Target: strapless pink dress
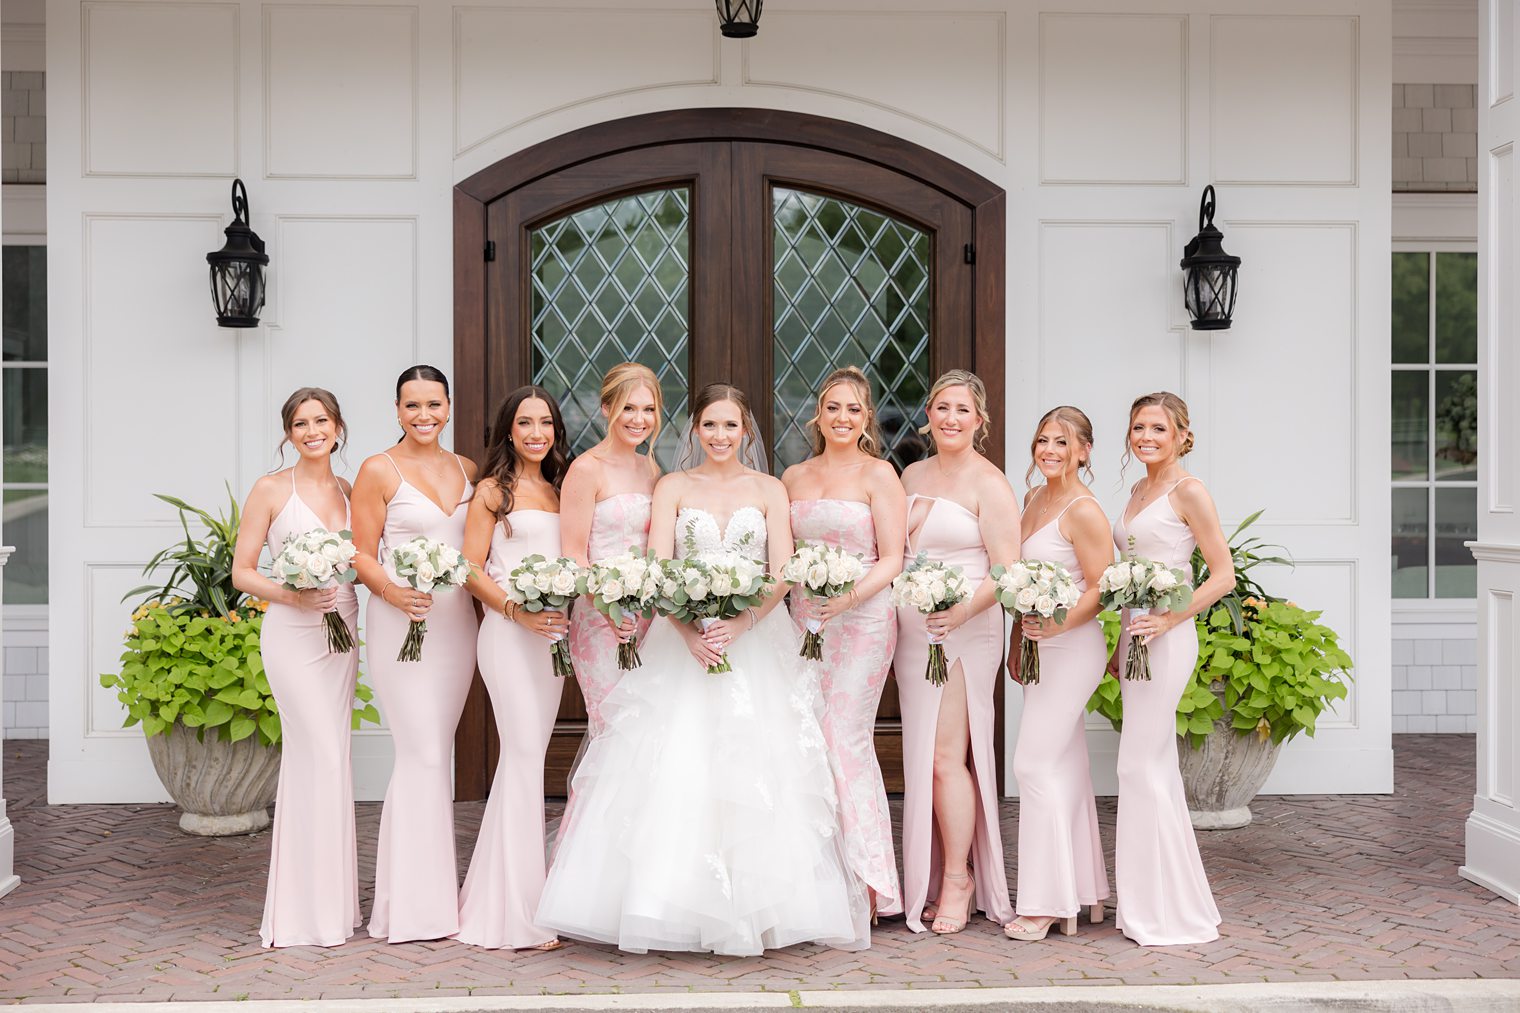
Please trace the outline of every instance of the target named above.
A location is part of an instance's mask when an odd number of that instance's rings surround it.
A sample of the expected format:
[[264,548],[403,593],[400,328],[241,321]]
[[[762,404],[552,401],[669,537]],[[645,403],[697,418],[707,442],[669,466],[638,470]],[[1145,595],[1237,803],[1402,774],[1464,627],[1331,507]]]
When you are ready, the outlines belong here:
[[[1095,619],[1039,641],[1040,682],[1022,687],[1024,703],[1013,761],[1020,798],[1016,910],[1022,916],[1073,916],[1083,907],[1108,898],[1110,891],[1096,813],[1084,724],[1085,706],[1103,675],[1108,654],[1100,622]],[[1059,521],[1070,505],[1022,543],[1021,557],[1055,563],[1064,567],[1084,593],[1088,584],[1072,544],[1060,534]]]
[[[1205,874],[1188,811],[1178,763],[1175,711],[1197,663],[1198,643],[1195,623],[1183,622],[1149,643],[1151,680],[1120,679],[1124,713],[1118,758],[1119,793],[1116,832],[1115,883],[1118,895],[1116,923],[1125,934],[1143,946],[1200,943],[1217,939],[1221,919]],[[1190,528],[1178,517],[1169,497],[1181,480],[1125,523],[1122,511],[1113,538],[1121,553],[1129,551],[1128,536],[1135,538],[1134,554],[1189,573],[1195,540]],[[1118,643],[1118,658],[1127,656],[1128,637]]]
[[[606,620],[586,599],[575,602],[569,625],[569,644],[578,682],[587,710],[589,739],[599,735],[605,726],[600,710],[601,703],[616,685],[623,673],[618,669],[616,658],[618,641]],[[641,493],[622,493],[596,502],[588,544],[588,560],[593,563],[625,552],[632,546],[642,551],[647,547],[650,521],[651,497]],[[638,633],[641,640],[648,627],[648,621],[639,620]]]
[[[477,625],[472,597],[461,588],[435,593],[420,660],[409,663],[395,660],[411,620],[401,611],[371,594],[366,610],[366,658],[394,744],[394,763],[383,806],[377,851],[375,895],[369,926],[369,934],[393,943],[452,936],[459,930],[458,874],[455,854],[452,767],[454,737],[474,672]],[[467,480],[460,502],[448,513],[403,478],[388,505],[380,552],[381,562],[394,581],[390,549],[422,535],[461,548],[463,542],[466,507],[473,488]]]
[[[355,832],[355,815],[350,760],[351,714],[359,653],[329,654],[322,615],[277,603],[270,605],[263,620],[260,647],[265,673],[281,714],[282,754],[273,827],[267,891],[260,935],[264,946],[336,946],[346,941],[360,923]],[[269,526],[268,545],[271,556],[278,555],[288,537],[327,526],[295,491],[293,470],[291,495]],[[358,606],[353,583],[338,588],[337,610],[351,630],[356,630]]]
[[[852,870],[876,893],[878,914],[894,915],[902,912],[890,811],[874,744],[875,720],[897,641],[897,620],[888,588],[829,622],[824,632],[824,656],[820,666],[823,709],[821,721],[836,786],[847,855]],[[793,534],[797,539],[829,544],[864,557],[866,570],[878,561],[877,540],[869,503],[836,499],[794,500],[789,507]]]
[[[526,948],[550,941],[555,935],[536,926],[534,920],[545,877],[544,761],[565,683],[551,672],[550,642],[495,612],[487,612],[478,631],[478,664],[489,693],[500,744],[499,759],[474,852],[461,893],[459,940],[489,948]],[[485,573],[500,586],[507,587],[508,575],[528,554],[556,558],[560,550],[559,515],[541,510],[517,510],[508,516],[513,531],[509,538],[500,522],[494,528]]]
[[[924,678],[929,653],[924,614],[906,606],[897,610],[899,630],[894,667],[902,708],[905,789],[903,827],[904,907],[911,930],[925,931],[921,916],[925,902],[936,898],[943,865],[933,817],[933,757],[941,689]],[[996,767],[994,691],[1001,675],[1005,640],[1002,610],[993,605],[954,631],[944,643],[952,673],[958,664],[965,679],[971,751],[971,769],[978,800],[971,856],[975,889],[974,906],[1000,925],[1012,920],[1000,830]],[[905,560],[910,564],[921,549],[932,559],[960,567],[974,588],[984,580],[991,568],[975,514],[951,500],[912,494],[908,498],[910,532]],[[929,501],[928,513],[916,519],[915,501]]]

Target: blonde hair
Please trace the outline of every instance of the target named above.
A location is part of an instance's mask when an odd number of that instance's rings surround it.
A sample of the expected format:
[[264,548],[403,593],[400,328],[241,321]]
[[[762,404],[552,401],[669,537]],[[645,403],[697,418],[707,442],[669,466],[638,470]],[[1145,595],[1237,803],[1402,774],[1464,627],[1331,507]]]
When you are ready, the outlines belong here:
[[[1142,408],[1154,406],[1163,409],[1181,439],[1180,447],[1177,456],[1179,460],[1187,455],[1194,447],[1194,438],[1190,427],[1188,406],[1178,395],[1167,391],[1161,391],[1142,395],[1133,400],[1129,414],[1129,426],[1133,426],[1135,417]],[[1126,433],[1125,449],[1121,462],[1121,471],[1130,459],[1129,439]]]
[[[946,389],[956,386],[966,386],[971,394],[975,409],[981,421],[973,440],[973,448],[979,452],[985,449],[991,422],[987,406],[987,397],[985,385],[979,377],[969,370],[951,369],[936,379],[929,392],[925,407],[932,405],[937,396]],[[917,431],[930,436],[928,453],[932,455],[938,451],[931,434],[932,426],[927,423]]]
[[663,421],[663,399],[661,386],[653,370],[642,364],[634,362],[625,362],[611,368],[604,376],[600,390],[600,403],[608,412],[609,428],[627,404],[637,386],[645,386],[652,392],[655,408],[655,419],[646,443],[652,448],[660,433]]
[[812,452],[815,456],[823,453],[825,440],[819,423],[825,397],[831,388],[840,384],[846,384],[853,388],[867,412],[867,419],[857,440],[857,445],[861,451],[872,457],[882,457],[883,440],[879,426],[870,383],[862,370],[854,366],[847,366],[836,369],[827,376],[820,387],[813,417],[805,425],[811,440]]
[[1079,409],[1068,405],[1061,405],[1046,412],[1038,422],[1030,446],[1031,462],[1024,476],[1025,484],[1029,486],[1036,467],[1034,460],[1040,435],[1047,423],[1055,421],[1074,443],[1085,444],[1089,449],[1087,460],[1080,462],[1079,469],[1085,469],[1090,481],[1093,475],[1090,450],[1094,441],[1092,424],[1087,415]]

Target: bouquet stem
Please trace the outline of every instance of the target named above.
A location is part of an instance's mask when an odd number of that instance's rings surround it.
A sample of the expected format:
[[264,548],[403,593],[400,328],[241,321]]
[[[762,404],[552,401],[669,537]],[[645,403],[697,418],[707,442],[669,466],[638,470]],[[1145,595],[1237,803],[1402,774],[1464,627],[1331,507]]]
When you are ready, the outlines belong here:
[[1039,681],[1039,657],[1038,646],[1036,642],[1027,637],[1021,637],[1019,669],[1019,683],[1024,686],[1037,685]]
[[552,670],[555,677],[575,679],[575,673],[570,652],[568,639],[563,638],[554,642],[551,649]]
[[806,628],[799,656],[809,661],[821,661],[823,657],[823,638],[820,626],[815,625],[817,621],[809,619],[806,624]]
[[426,620],[412,620],[397,656],[397,661],[410,662],[420,661],[423,642],[427,631]]
[[945,685],[948,680],[948,665],[943,643],[930,642],[926,672],[926,679],[933,685],[937,687]]
[[354,646],[350,629],[338,612],[332,611],[323,614],[329,653],[340,654],[351,652]]
[[619,643],[617,651],[617,663],[620,671],[630,671],[641,666],[641,661],[638,651],[637,638]]
[[1139,637],[1132,637],[1129,646],[1124,674],[1126,679],[1150,681],[1151,677],[1150,673],[1148,645]]

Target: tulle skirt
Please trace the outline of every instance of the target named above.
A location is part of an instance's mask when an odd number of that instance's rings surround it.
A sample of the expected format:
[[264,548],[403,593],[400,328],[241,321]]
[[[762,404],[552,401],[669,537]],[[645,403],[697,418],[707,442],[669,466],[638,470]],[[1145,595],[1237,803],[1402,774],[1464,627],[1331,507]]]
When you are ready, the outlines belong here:
[[641,648],[643,665],[622,678],[601,706],[606,730],[592,742],[575,777],[576,819],[560,841],[538,908],[538,925],[566,936],[609,943],[632,953],[653,949],[747,955],[809,941],[855,950],[870,943],[866,891],[846,861],[833,783],[820,724],[817,670],[798,659],[799,636],[780,608],[734,642],[727,654],[734,671],[710,676],[690,655],[683,640],[668,620],[655,621]]

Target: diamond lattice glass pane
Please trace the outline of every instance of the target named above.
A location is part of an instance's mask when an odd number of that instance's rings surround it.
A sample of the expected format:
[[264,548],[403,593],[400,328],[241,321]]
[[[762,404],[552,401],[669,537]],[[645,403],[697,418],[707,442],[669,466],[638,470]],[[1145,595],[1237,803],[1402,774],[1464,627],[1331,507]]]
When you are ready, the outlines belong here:
[[773,189],[774,260],[773,265],[773,463],[778,471],[811,455],[806,426],[814,411],[819,384],[833,369],[851,364],[863,368],[872,380],[888,457],[900,469],[923,455],[925,447],[912,422],[928,393],[931,238],[927,232],[862,206],[805,191],[777,187]]
[[689,191],[680,188],[641,193],[578,211],[533,230],[530,240],[532,283],[532,381],[559,396],[572,449],[578,454],[596,443],[604,433],[598,399],[601,375],[619,362],[636,361],[651,367],[660,379],[665,407],[665,428],[654,451],[663,469],[672,467],[680,431],[685,422],[688,379]]

